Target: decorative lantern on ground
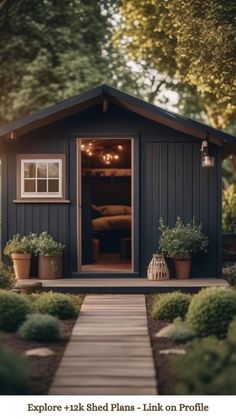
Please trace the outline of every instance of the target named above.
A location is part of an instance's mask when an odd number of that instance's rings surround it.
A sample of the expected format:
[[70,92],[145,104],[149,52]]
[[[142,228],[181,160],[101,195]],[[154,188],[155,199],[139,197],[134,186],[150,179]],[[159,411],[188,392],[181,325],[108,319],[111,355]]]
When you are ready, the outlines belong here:
[[150,280],[164,280],[169,279],[169,270],[166,262],[164,256],[157,254],[153,254],[153,257],[151,261],[148,266],[147,274],[147,278]]

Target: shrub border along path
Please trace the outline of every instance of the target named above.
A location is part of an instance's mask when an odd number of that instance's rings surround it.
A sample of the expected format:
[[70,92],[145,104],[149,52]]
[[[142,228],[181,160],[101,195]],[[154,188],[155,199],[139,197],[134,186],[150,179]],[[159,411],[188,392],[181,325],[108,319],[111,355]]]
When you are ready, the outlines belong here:
[[49,394],[54,395],[151,395],[157,394],[155,372],[147,325],[145,295],[90,295],[86,297],[65,352],[54,378]]

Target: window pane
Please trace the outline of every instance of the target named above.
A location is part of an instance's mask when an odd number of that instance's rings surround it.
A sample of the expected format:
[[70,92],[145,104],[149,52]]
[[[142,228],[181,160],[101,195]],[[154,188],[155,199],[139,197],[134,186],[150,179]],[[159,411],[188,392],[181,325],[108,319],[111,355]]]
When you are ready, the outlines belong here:
[[59,180],[52,180],[52,179],[48,181],[48,192],[59,192]]
[[24,163],[24,178],[35,178],[36,176],[36,164],[34,163]]
[[36,181],[34,180],[30,180],[26,179],[25,181],[24,179],[24,191],[27,192],[35,192],[36,190],[35,185],[36,187]]
[[45,180],[37,180],[37,192],[45,192],[46,194],[47,190],[47,181]]
[[47,178],[47,164],[45,163],[38,163],[37,166],[37,177],[40,178]]
[[53,163],[49,163],[48,166],[49,173],[48,176],[50,178],[59,178],[59,163],[55,162]]

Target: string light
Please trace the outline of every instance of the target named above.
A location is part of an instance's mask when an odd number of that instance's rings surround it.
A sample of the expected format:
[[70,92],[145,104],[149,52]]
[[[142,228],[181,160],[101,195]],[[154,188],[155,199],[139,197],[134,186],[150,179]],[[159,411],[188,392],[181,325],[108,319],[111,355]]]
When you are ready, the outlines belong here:
[[109,145],[104,145],[103,147],[99,146],[96,146],[96,144],[92,142],[88,142],[86,141],[85,143],[81,143],[80,147],[82,152],[86,153],[89,157],[96,156],[96,153],[105,165],[110,165],[113,161],[117,161],[120,157],[119,153],[124,149],[122,145],[121,144],[113,146]]

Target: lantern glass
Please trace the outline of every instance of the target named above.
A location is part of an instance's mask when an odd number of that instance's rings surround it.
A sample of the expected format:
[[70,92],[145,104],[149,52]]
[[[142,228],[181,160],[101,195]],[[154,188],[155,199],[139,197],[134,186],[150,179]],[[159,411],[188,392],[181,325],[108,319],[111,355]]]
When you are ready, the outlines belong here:
[[212,157],[208,155],[204,155],[202,158],[202,167],[209,168],[214,167],[214,157]]

